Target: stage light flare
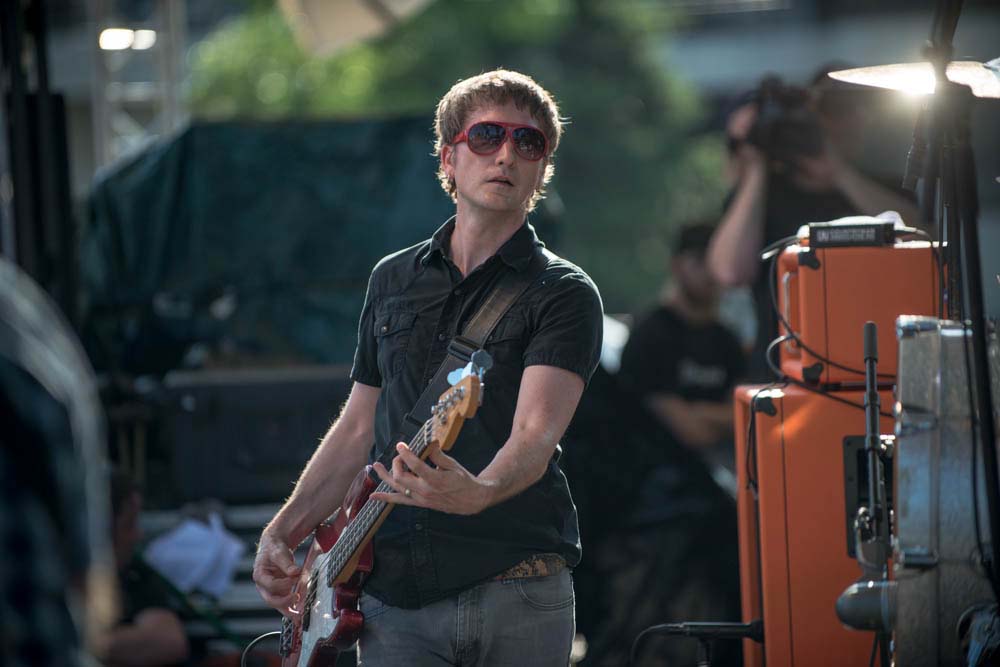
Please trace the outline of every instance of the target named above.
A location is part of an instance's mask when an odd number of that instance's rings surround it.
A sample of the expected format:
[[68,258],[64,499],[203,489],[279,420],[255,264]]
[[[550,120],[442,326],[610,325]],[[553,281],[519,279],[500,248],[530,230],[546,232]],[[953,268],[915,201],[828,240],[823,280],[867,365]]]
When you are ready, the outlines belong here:
[[[912,96],[926,95],[934,93],[936,88],[936,78],[934,69],[929,62],[913,62],[852,69],[830,72],[829,76],[834,79],[850,83],[893,90]],[[995,59],[984,64],[972,61],[952,61],[946,67],[946,77],[953,82],[969,86],[976,97],[985,98],[1000,98],[1000,59]]]
[[118,28],[107,28],[102,31],[99,36],[99,45],[102,50],[124,50],[131,47],[135,39],[135,33],[132,29]]
[[137,50],[146,50],[151,48],[156,44],[157,34],[155,30],[145,29],[141,29],[134,32],[134,40],[131,46],[132,49]]

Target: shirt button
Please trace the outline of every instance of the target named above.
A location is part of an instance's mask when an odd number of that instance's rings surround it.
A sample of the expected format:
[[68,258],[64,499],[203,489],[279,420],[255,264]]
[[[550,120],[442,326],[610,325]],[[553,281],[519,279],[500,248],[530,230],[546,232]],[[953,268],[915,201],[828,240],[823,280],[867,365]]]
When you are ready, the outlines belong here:
[[381,332],[384,333],[388,331],[388,325],[383,325],[381,328]]
[[421,523],[416,523],[414,527],[416,529],[414,530],[420,531],[424,528],[423,527]]
[[433,377],[428,379],[427,384],[429,386],[433,383],[434,379]]
[[439,333],[437,337],[439,341],[443,341],[447,339],[447,335],[444,333]]
[[453,290],[453,295],[457,296],[461,296],[462,292],[462,290],[461,288],[457,288]]

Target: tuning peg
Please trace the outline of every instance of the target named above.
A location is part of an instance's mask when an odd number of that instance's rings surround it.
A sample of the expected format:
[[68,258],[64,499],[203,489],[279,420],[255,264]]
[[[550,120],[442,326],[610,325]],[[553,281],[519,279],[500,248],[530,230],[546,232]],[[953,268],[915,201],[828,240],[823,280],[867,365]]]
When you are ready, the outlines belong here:
[[471,356],[470,360],[474,370],[481,380],[482,380],[484,374],[492,368],[494,363],[491,355],[484,350],[481,349],[474,352]]

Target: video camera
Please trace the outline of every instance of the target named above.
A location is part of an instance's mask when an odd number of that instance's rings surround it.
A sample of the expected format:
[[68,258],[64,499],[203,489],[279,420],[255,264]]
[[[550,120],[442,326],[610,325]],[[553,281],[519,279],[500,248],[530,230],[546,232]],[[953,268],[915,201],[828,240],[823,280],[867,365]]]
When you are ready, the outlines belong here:
[[771,163],[779,168],[794,167],[797,157],[818,157],[823,151],[824,134],[818,117],[810,105],[810,93],[808,89],[783,83],[777,76],[767,76],[750,95],[750,101],[757,106],[757,119],[748,134],[747,141],[764,152]]

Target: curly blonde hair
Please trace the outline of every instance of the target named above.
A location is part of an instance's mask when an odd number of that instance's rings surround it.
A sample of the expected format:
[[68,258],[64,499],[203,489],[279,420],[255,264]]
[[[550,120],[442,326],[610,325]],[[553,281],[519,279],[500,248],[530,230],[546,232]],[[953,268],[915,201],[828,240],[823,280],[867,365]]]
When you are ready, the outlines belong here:
[[[434,154],[440,158],[444,146],[452,144],[456,136],[464,130],[468,117],[475,111],[488,106],[501,106],[511,102],[519,109],[526,110],[537,120],[548,141],[548,151],[542,183],[529,201],[528,212],[532,211],[544,194],[544,189],[554,174],[553,156],[559,144],[563,130],[564,121],[560,118],[558,106],[552,95],[529,76],[509,70],[497,69],[459,81],[442,97],[437,106],[435,117],[435,147]],[[455,182],[446,175],[443,165],[439,165],[437,176],[443,189],[453,200],[457,201]]]

